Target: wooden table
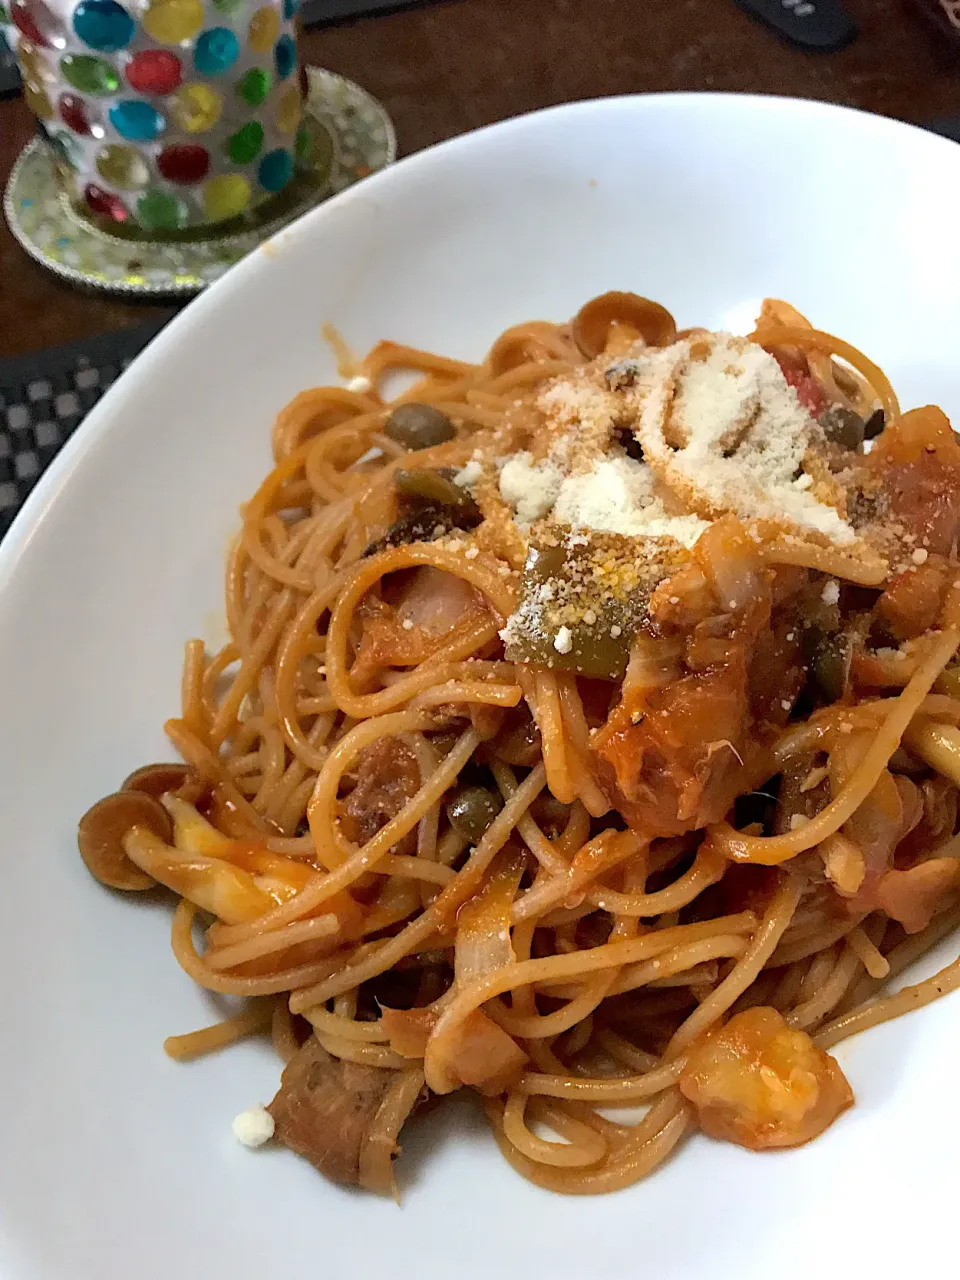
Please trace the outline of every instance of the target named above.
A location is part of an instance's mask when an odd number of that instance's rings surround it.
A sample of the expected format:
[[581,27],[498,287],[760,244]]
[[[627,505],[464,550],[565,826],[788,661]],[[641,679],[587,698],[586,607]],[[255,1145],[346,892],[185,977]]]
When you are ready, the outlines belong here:
[[[701,89],[784,94],[830,100],[914,121],[960,112],[960,62],[902,0],[845,0],[862,27],[858,40],[834,55],[809,55],[781,41],[727,0],[447,0],[424,7],[367,18],[305,33],[306,61],[336,70],[362,83],[385,103],[396,123],[402,153],[408,154],[452,135],[536,108],[588,97],[652,91]],[[4,226],[0,226],[0,355],[10,355],[122,327],[162,313],[163,309],[85,294],[61,283],[26,258]],[[22,101],[0,102],[0,178],[4,179],[33,128]],[[887,176],[878,174],[876,193],[864,192],[864,200],[880,199]]]

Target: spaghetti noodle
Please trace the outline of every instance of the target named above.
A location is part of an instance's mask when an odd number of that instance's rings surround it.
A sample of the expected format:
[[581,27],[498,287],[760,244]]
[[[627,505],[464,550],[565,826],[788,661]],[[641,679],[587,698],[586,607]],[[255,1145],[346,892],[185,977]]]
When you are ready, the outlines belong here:
[[[195,639],[186,645],[181,714],[166,727],[185,764],[142,767],[80,821],[80,853],[99,880],[132,892],[160,883],[177,893],[172,949],[186,972],[208,990],[247,998],[250,1007],[231,1020],[166,1043],[182,1059],[267,1031],[285,1067],[271,1110],[278,1137],[333,1179],[390,1194],[400,1129],[418,1106],[463,1087],[479,1093],[501,1152],[536,1184],[569,1194],[616,1190],[650,1173],[693,1127],[755,1149],[801,1144],[825,1130],[853,1099],[829,1048],[844,1036],[922,1005],[960,984],[958,961],[930,980],[886,996],[882,986],[945,936],[960,918],[960,665],[954,665],[960,636],[960,448],[939,409],[902,411],[884,374],[850,345],[814,328],[787,304],[768,300],[750,340],[677,327],[664,308],[628,293],[592,300],[568,326],[534,322],[506,331],[477,366],[384,341],[352,369],[352,384],[300,393],[275,422],[273,469],[247,505],[225,578],[230,642],[212,655]],[[390,402],[381,394],[389,374],[415,372],[416,383]],[[604,1107],[644,1105],[640,1121],[610,1120]]]

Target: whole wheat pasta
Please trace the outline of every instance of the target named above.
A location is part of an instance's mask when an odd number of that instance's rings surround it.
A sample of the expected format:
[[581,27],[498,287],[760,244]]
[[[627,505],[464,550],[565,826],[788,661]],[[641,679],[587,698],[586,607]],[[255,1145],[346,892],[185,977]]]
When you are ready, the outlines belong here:
[[[272,436],[274,466],[247,505],[225,569],[228,644],[210,654],[199,639],[186,643],[179,716],[166,727],[185,764],[147,766],[81,820],[80,848],[90,870],[114,889],[166,887],[178,896],[171,941],[177,962],[203,988],[250,1001],[235,1017],[166,1042],[171,1056],[188,1058],[267,1033],[285,1067],[272,1110],[278,1136],[334,1179],[391,1195],[401,1129],[426,1098],[475,1088],[507,1162],[536,1185],[572,1195],[617,1190],[651,1173],[692,1128],[754,1148],[797,1145],[824,1130],[853,1098],[828,1048],[844,1037],[921,1006],[960,985],[960,962],[890,995],[884,987],[960,921],[960,593],[957,588],[960,450],[942,413],[930,407],[903,413],[887,378],[867,357],[770,299],[750,340],[678,327],[663,306],[625,292],[591,300],[568,325],[536,321],[507,328],[477,365],[382,341],[362,360],[340,358],[357,386],[306,389],[279,413]],[[646,1104],[639,1122],[611,1121],[603,1107]],[[392,401],[383,392],[393,373],[413,373],[415,382]]]

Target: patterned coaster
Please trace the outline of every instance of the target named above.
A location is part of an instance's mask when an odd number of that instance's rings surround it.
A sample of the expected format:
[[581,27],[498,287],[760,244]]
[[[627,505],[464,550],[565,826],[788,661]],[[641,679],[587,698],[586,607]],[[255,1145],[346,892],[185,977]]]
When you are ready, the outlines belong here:
[[82,219],[61,194],[56,180],[53,156],[49,146],[38,138],[29,143],[14,166],[5,193],[4,210],[13,234],[31,257],[69,282],[109,292],[147,296],[185,296],[199,292],[274,232],[316,204],[396,159],[396,142],[392,121],[381,104],[356,84],[324,69],[308,68],[309,88],[305,117],[311,127],[311,148],[308,160],[281,198],[285,202],[270,222],[229,235],[186,241],[135,241],[112,236]]

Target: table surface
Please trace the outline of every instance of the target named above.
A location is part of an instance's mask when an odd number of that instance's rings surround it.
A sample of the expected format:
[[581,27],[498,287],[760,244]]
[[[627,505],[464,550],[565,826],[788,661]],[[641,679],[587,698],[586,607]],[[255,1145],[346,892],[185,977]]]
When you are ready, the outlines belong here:
[[[784,94],[834,101],[915,122],[960,112],[960,59],[905,0],[845,0],[861,27],[860,37],[835,55],[808,54],[782,41],[728,0],[444,0],[421,7],[368,17],[304,33],[304,58],[357,80],[380,98],[394,117],[402,153],[408,154],[450,136],[536,108],[597,96],[668,90],[740,91]],[[25,257],[4,224],[0,226],[0,355],[12,355],[117,329],[163,313],[163,308],[86,294],[61,283]],[[0,180],[4,180],[33,127],[23,102],[17,99],[0,102]]]

